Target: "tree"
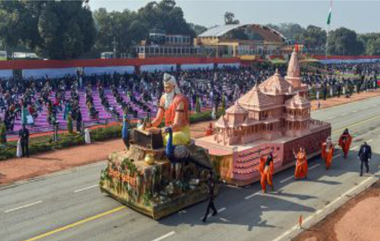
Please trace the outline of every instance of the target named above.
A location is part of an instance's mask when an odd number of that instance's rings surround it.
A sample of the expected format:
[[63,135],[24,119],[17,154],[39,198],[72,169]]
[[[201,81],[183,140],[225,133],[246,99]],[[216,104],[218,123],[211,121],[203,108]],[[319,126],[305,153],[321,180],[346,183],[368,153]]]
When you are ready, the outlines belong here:
[[184,18],[184,14],[181,8],[177,6],[174,0],[163,0],[159,3],[153,2],[149,2],[145,7],[138,9],[138,19],[143,22],[149,31],[158,30],[162,31],[168,34],[179,34],[188,35],[191,37],[195,37],[195,32],[191,28]]
[[91,49],[95,39],[95,29],[91,11],[87,7],[83,6],[83,0],[67,1],[26,1],[16,0],[14,1],[4,1],[0,2],[0,18],[7,20],[0,23],[0,37],[8,47],[12,49],[20,44],[24,44],[30,49],[42,57],[57,59],[61,59],[76,58]]
[[136,12],[132,12],[128,10],[125,10],[122,12],[113,11],[108,13],[105,8],[101,8],[94,12],[94,17],[96,25],[97,31],[98,29],[97,39],[94,46],[95,50],[101,52],[114,50],[114,41],[115,39],[116,48],[117,52],[121,52],[125,53],[130,52],[130,48],[141,40],[146,38],[148,34],[148,31],[145,25],[140,21],[138,21]]
[[282,23],[278,25],[276,25],[268,24],[267,27],[271,28],[279,32],[285,36],[286,38],[292,42],[300,42],[302,38],[302,34],[304,33],[305,29],[301,26],[299,24],[291,23]]
[[152,2],[141,8],[136,12],[125,10],[122,12],[112,11],[114,12],[107,12],[106,9],[100,9],[94,12],[95,25],[98,31],[97,39],[94,47],[96,51],[113,51],[113,39],[115,38],[118,52],[131,52],[131,47],[137,45],[140,41],[148,38],[150,32],[155,32],[157,31],[169,34],[178,34],[189,35],[191,38],[196,36],[194,29],[186,22],[182,9],[176,6],[175,0],[164,0],[158,3]]
[[325,48],[327,36],[326,31],[319,27],[311,25],[309,25],[304,32],[300,35],[300,39],[302,43],[306,46],[309,51],[316,52],[322,52]]
[[364,53],[364,46],[363,42],[358,39],[356,32],[343,27],[337,29],[333,31],[329,34],[328,43],[328,53],[334,55],[360,55]]
[[239,24],[240,22],[239,20],[235,19],[234,20],[235,16],[234,13],[230,12],[226,12],[224,15],[224,21],[226,25],[233,24]]
[[189,23],[190,28],[195,32],[196,36],[200,35],[201,34],[206,31],[207,31],[207,28],[203,26],[191,23]]
[[359,35],[359,40],[362,41],[365,47],[365,54],[368,55],[380,55],[380,45],[379,47],[380,41],[380,34],[378,33],[372,33],[368,34],[363,34]]
[[380,55],[380,38],[376,38],[378,39],[374,39],[370,41],[369,41],[366,47],[366,54],[369,55]]

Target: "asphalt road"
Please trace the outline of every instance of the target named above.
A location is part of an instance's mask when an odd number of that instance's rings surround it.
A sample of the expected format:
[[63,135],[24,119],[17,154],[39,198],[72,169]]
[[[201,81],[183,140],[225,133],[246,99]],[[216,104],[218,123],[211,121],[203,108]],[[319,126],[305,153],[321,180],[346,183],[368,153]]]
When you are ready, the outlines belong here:
[[[326,171],[322,160],[318,158],[310,160],[308,180],[296,181],[293,178],[294,167],[274,175],[275,192],[268,194],[261,194],[260,185],[256,183],[245,188],[223,187],[215,203],[220,212],[217,216],[209,218],[205,224],[200,220],[205,211],[206,203],[198,204],[159,221],[155,221],[123,206],[100,192],[97,186],[100,170],[105,167],[105,162],[85,166],[0,188],[0,241],[43,240],[136,240],[140,241],[179,240],[187,240],[191,241],[204,240],[210,241],[215,240],[245,240],[272,241],[287,240],[301,231],[297,225],[301,214],[303,218],[303,226],[307,227],[320,220],[354,195],[363,190],[379,179],[380,147],[380,97],[313,112],[313,118],[331,122],[333,129],[333,140],[337,140],[344,128],[348,127],[354,136],[351,152],[348,159],[343,159],[340,151],[337,151],[331,169]],[[359,177],[359,162],[356,158],[358,146],[366,139],[373,148],[374,155],[370,164],[371,173]]]

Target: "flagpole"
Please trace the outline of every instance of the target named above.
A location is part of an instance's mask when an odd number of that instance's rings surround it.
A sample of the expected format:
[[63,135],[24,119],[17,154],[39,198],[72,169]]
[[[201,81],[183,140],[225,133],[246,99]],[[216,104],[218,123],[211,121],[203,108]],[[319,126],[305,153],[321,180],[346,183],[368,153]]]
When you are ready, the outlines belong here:
[[327,71],[328,50],[328,40],[329,36],[330,28],[332,13],[332,0],[330,0],[330,6],[329,13],[327,21],[327,30],[326,39],[325,56],[325,63],[326,63],[325,65]]

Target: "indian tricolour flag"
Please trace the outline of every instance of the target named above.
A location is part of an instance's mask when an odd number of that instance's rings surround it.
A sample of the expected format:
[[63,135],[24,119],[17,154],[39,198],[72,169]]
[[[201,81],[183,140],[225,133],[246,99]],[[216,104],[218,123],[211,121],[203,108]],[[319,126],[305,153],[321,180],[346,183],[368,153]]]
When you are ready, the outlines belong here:
[[331,21],[332,13],[332,1],[330,1],[330,7],[328,16],[327,21],[327,25],[330,25]]

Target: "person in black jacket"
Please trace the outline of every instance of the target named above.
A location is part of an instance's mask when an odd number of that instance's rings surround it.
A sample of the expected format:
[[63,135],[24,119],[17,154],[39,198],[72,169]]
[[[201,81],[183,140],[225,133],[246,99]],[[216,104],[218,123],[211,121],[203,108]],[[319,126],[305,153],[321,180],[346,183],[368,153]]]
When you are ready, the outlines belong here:
[[218,212],[217,211],[214,204],[215,195],[214,190],[215,186],[215,182],[213,177],[212,172],[210,172],[207,177],[207,186],[208,190],[209,200],[205,215],[202,220],[204,222],[206,222],[208,216],[211,208],[213,211],[213,216],[217,215]]
[[368,174],[369,170],[369,166],[368,163],[371,159],[372,153],[371,148],[372,147],[368,145],[365,141],[363,145],[361,145],[358,155],[359,160],[360,158],[361,164],[361,169],[360,176],[364,175],[363,174],[363,165],[367,166],[366,167],[366,171]]
[[27,156],[25,157],[29,158],[29,131],[26,127],[26,125],[23,125],[22,129],[19,131],[19,135],[21,144],[22,153],[22,157],[23,157]]

